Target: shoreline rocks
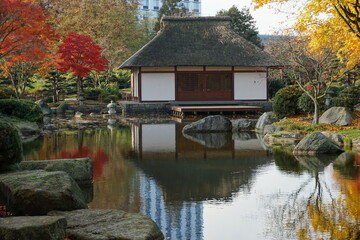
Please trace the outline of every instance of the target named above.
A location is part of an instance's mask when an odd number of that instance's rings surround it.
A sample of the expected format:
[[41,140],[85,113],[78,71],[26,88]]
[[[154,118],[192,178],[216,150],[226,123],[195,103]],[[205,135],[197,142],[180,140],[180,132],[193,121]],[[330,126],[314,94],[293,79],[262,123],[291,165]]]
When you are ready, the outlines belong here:
[[0,218],[0,239],[5,240],[25,239],[48,240],[64,240],[65,236],[65,231],[67,223],[65,218],[60,216],[20,216],[18,217],[14,217]]
[[278,120],[273,112],[266,112],[262,114],[258,120],[255,127],[255,131],[262,133],[263,132],[266,125],[271,125],[273,123],[278,121]]
[[204,118],[200,120],[189,124],[184,127],[182,131],[183,133],[196,132],[228,132],[232,131],[232,125],[231,121],[227,118],[220,115],[216,115],[214,116],[209,116]]
[[106,210],[84,209],[83,210],[67,211],[68,212],[54,211],[49,213],[50,216],[62,216],[66,218],[67,222],[67,233],[70,238],[86,240],[120,240],[124,239],[145,240],[160,240],[164,239],[164,236],[156,224],[149,218],[141,214],[133,213],[129,213],[119,210]]
[[339,146],[339,145],[329,138],[324,135],[320,132],[315,132],[311,134],[310,134],[305,137],[298,143],[294,149],[293,154],[296,155],[309,155],[311,156],[323,154],[339,154],[345,151]]
[[33,171],[23,171],[0,174],[0,195],[4,196],[7,201],[6,205],[17,215],[46,215],[49,211],[56,210],[71,210],[87,208],[83,195],[80,188],[76,183],[67,173],[58,171],[54,172],[49,172],[41,170],[37,170]]

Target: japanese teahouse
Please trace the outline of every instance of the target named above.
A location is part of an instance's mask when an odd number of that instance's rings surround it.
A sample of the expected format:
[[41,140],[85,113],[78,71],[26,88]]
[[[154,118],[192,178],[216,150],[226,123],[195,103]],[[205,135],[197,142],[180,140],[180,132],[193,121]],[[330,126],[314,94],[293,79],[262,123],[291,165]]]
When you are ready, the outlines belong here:
[[121,68],[131,69],[131,78],[132,98],[140,102],[160,102],[213,101],[237,101],[241,100],[264,101],[268,100],[267,77],[269,68],[279,67],[279,63],[263,50],[236,34],[230,27],[231,17],[163,17],[161,24],[161,29],[156,36],[136,53],[122,64]]

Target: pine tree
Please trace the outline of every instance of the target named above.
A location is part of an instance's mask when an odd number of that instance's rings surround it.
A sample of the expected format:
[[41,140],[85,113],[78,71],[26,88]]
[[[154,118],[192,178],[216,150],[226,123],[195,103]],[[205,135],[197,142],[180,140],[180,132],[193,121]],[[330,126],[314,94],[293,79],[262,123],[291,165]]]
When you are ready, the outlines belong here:
[[229,16],[232,18],[231,25],[232,29],[239,35],[261,48],[263,48],[263,46],[259,37],[258,36],[258,32],[256,28],[254,19],[253,19],[248,8],[244,8],[240,10],[234,5],[228,10],[222,10],[220,11],[215,15],[220,16]]

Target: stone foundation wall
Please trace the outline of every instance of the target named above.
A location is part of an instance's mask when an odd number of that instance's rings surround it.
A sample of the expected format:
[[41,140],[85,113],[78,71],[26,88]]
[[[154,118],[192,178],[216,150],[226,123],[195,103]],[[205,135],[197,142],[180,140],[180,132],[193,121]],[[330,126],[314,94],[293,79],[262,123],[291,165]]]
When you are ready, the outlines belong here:
[[122,112],[123,115],[127,114],[140,113],[152,113],[156,112],[161,113],[170,113],[171,111],[171,107],[170,103],[120,103],[119,106],[121,108]]
[[200,105],[198,106],[205,105],[232,105],[255,106],[259,106],[263,107],[263,112],[272,111],[272,102],[268,101],[239,101],[231,102],[228,101],[224,102],[160,102],[152,103],[124,102],[120,102],[118,106],[121,110],[123,115],[127,114],[142,113],[171,113],[171,106],[186,105]]

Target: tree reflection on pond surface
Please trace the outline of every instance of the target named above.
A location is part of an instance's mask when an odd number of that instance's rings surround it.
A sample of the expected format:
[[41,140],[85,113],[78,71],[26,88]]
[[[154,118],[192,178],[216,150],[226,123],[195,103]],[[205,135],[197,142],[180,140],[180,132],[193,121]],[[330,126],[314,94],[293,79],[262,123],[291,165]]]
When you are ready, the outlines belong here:
[[292,154],[281,152],[269,153],[254,133],[246,132],[235,134],[194,134],[184,137],[181,131],[183,125],[169,122],[156,124],[140,124],[118,125],[111,130],[106,128],[91,130],[68,131],[45,136],[37,141],[25,146],[25,158],[34,160],[80,157],[91,157],[94,161],[94,199],[89,205],[92,208],[110,208],[143,213],[152,218],[157,223],[168,239],[317,239],[357,239],[360,219],[360,185],[359,156],[351,160],[339,160],[335,158],[295,158]]

